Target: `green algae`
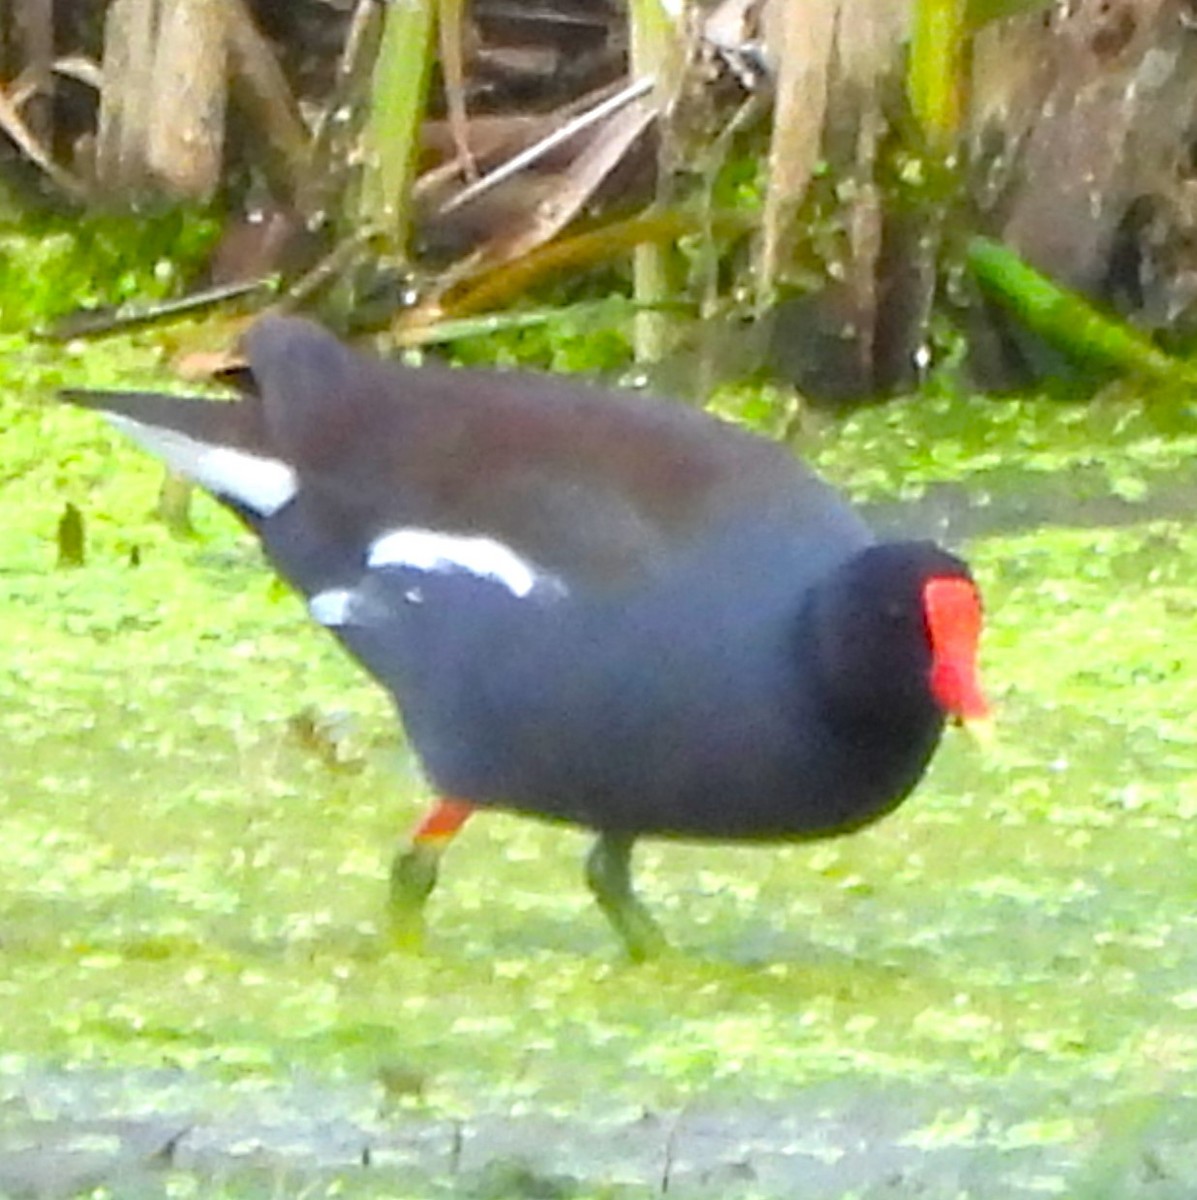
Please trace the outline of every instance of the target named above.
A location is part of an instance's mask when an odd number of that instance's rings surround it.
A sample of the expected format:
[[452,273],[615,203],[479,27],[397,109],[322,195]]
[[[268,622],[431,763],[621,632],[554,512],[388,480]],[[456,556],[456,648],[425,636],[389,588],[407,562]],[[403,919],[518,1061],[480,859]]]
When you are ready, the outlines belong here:
[[[423,956],[386,953],[381,928],[389,854],[425,795],[385,701],[271,580],[249,539],[210,501],[195,502],[196,537],[174,540],[151,516],[161,471],[95,419],[52,403],[59,383],[149,382],[160,371],[150,344],[125,340],[83,358],[11,339],[0,345],[0,602],[6,650],[0,681],[0,948],[0,1096],[11,1098],[39,1071],[116,1072],[127,1084],[121,1112],[147,1104],[146,1072],[172,1071],[240,1093],[290,1088],[296,1076],[365,1087],[372,1120],[472,1122],[500,1112],[508,1123],[569,1120],[593,1128],[716,1105],[749,1167],[766,1148],[731,1116],[820,1101],[798,1150],[833,1174],[852,1138],[818,1124],[864,1097],[893,1096],[903,1119],[877,1137],[928,1166],[923,1190],[858,1181],[807,1195],[1192,1194],[1192,1127],[1165,1119],[1193,1109],[1197,1056],[1197,884],[1190,831],[1197,812],[1197,527],[1183,510],[1195,438],[1122,397],[1088,407],[934,396],[923,406],[872,410],[805,438],[822,469],[861,498],[912,497],[945,482],[973,497],[1023,493],[1076,472],[1131,506],[1118,525],[1074,523],[1058,489],[1033,527],[977,536],[966,549],[988,597],[984,676],[1000,717],[1000,744],[986,755],[951,733],[925,782],[899,813],[857,836],[811,846],[764,848],[645,843],[637,855],[638,884],[678,951],[642,968],[626,965],[581,882],[585,838],[576,831],[495,814],[473,822],[447,858]],[[478,1194],[655,1195],[662,1183],[610,1158],[569,1172],[508,1155],[494,1133],[493,1166],[470,1177]],[[280,1194],[458,1194],[446,1168],[387,1183],[300,1171]],[[279,1181],[229,1171],[170,1175],[169,1194],[279,1194]],[[85,516],[86,565],[56,570],[55,526],[68,500]],[[972,1181],[935,1173],[948,1152],[1012,1162],[1032,1147],[1025,1180],[992,1169]],[[783,1195],[750,1174],[718,1178],[715,1195]],[[1175,515],[1159,517],[1150,497],[1180,478]],[[1149,1188],[1142,1164],[1149,1150],[1162,1175]],[[694,1179],[673,1194],[706,1194]]]

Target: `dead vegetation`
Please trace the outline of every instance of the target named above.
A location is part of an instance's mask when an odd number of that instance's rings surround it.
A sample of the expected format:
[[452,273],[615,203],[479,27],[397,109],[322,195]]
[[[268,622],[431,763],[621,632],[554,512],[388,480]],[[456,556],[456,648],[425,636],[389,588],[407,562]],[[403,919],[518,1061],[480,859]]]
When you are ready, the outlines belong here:
[[969,237],[989,236],[1041,274],[1153,334],[1184,340],[1197,314],[1197,151],[1197,12],[1192,0],[655,0],[433,0],[394,6],[375,0],[68,0],[12,0],[0,19],[0,168],[45,199],[79,208],[220,202],[229,216],[210,280],[221,288],[282,276],[282,289],[249,288],[255,302],[336,309],[343,325],[385,326],[398,341],[439,340],[448,323],[509,307],[549,279],[628,262],[638,355],[658,359],[690,343],[701,346],[705,379],[767,367],[832,400],[884,394],[914,385],[936,357],[935,315],[948,312],[966,332],[974,377],[988,386],[1022,383],[1044,371],[1043,339],[1068,351],[1068,328],[1028,330],[1000,286],[983,296],[965,268]]

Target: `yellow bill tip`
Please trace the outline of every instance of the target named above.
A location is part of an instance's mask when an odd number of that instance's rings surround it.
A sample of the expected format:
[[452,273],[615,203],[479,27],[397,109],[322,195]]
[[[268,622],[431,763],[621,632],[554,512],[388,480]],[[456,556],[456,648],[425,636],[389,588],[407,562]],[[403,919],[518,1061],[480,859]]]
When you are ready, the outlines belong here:
[[968,717],[961,720],[960,725],[969,738],[982,749],[988,751],[996,747],[999,741],[996,723],[991,715]]

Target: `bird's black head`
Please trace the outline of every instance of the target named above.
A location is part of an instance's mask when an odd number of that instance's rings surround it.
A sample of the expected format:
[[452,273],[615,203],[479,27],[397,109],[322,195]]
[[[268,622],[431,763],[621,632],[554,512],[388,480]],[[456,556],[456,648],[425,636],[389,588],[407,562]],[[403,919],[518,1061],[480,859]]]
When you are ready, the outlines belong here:
[[899,542],[874,545],[845,562],[811,597],[810,627],[821,697],[838,720],[899,731],[947,718],[961,721],[980,720],[989,714],[978,683],[977,652],[981,623],[981,598],[965,563],[930,542]]

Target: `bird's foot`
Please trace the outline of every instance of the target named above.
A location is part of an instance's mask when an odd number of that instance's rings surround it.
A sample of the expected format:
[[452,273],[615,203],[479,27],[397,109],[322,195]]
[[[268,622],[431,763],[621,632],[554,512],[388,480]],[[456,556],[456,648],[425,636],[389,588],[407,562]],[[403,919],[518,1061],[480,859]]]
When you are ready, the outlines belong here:
[[391,866],[388,910],[390,941],[394,947],[416,953],[423,949],[425,928],[424,910],[426,902],[437,882],[440,854],[438,849],[418,843],[396,854]]
[[657,923],[636,896],[631,886],[630,859],[634,839],[630,836],[601,833],[586,860],[587,882],[597,902],[623,943],[630,959],[636,963],[659,957],[668,951],[670,945]]
[[642,904],[633,898],[630,903],[618,906],[610,905],[600,901],[600,905],[612,926],[622,941],[629,959],[635,964],[658,959],[669,953],[670,945],[659,925]]

